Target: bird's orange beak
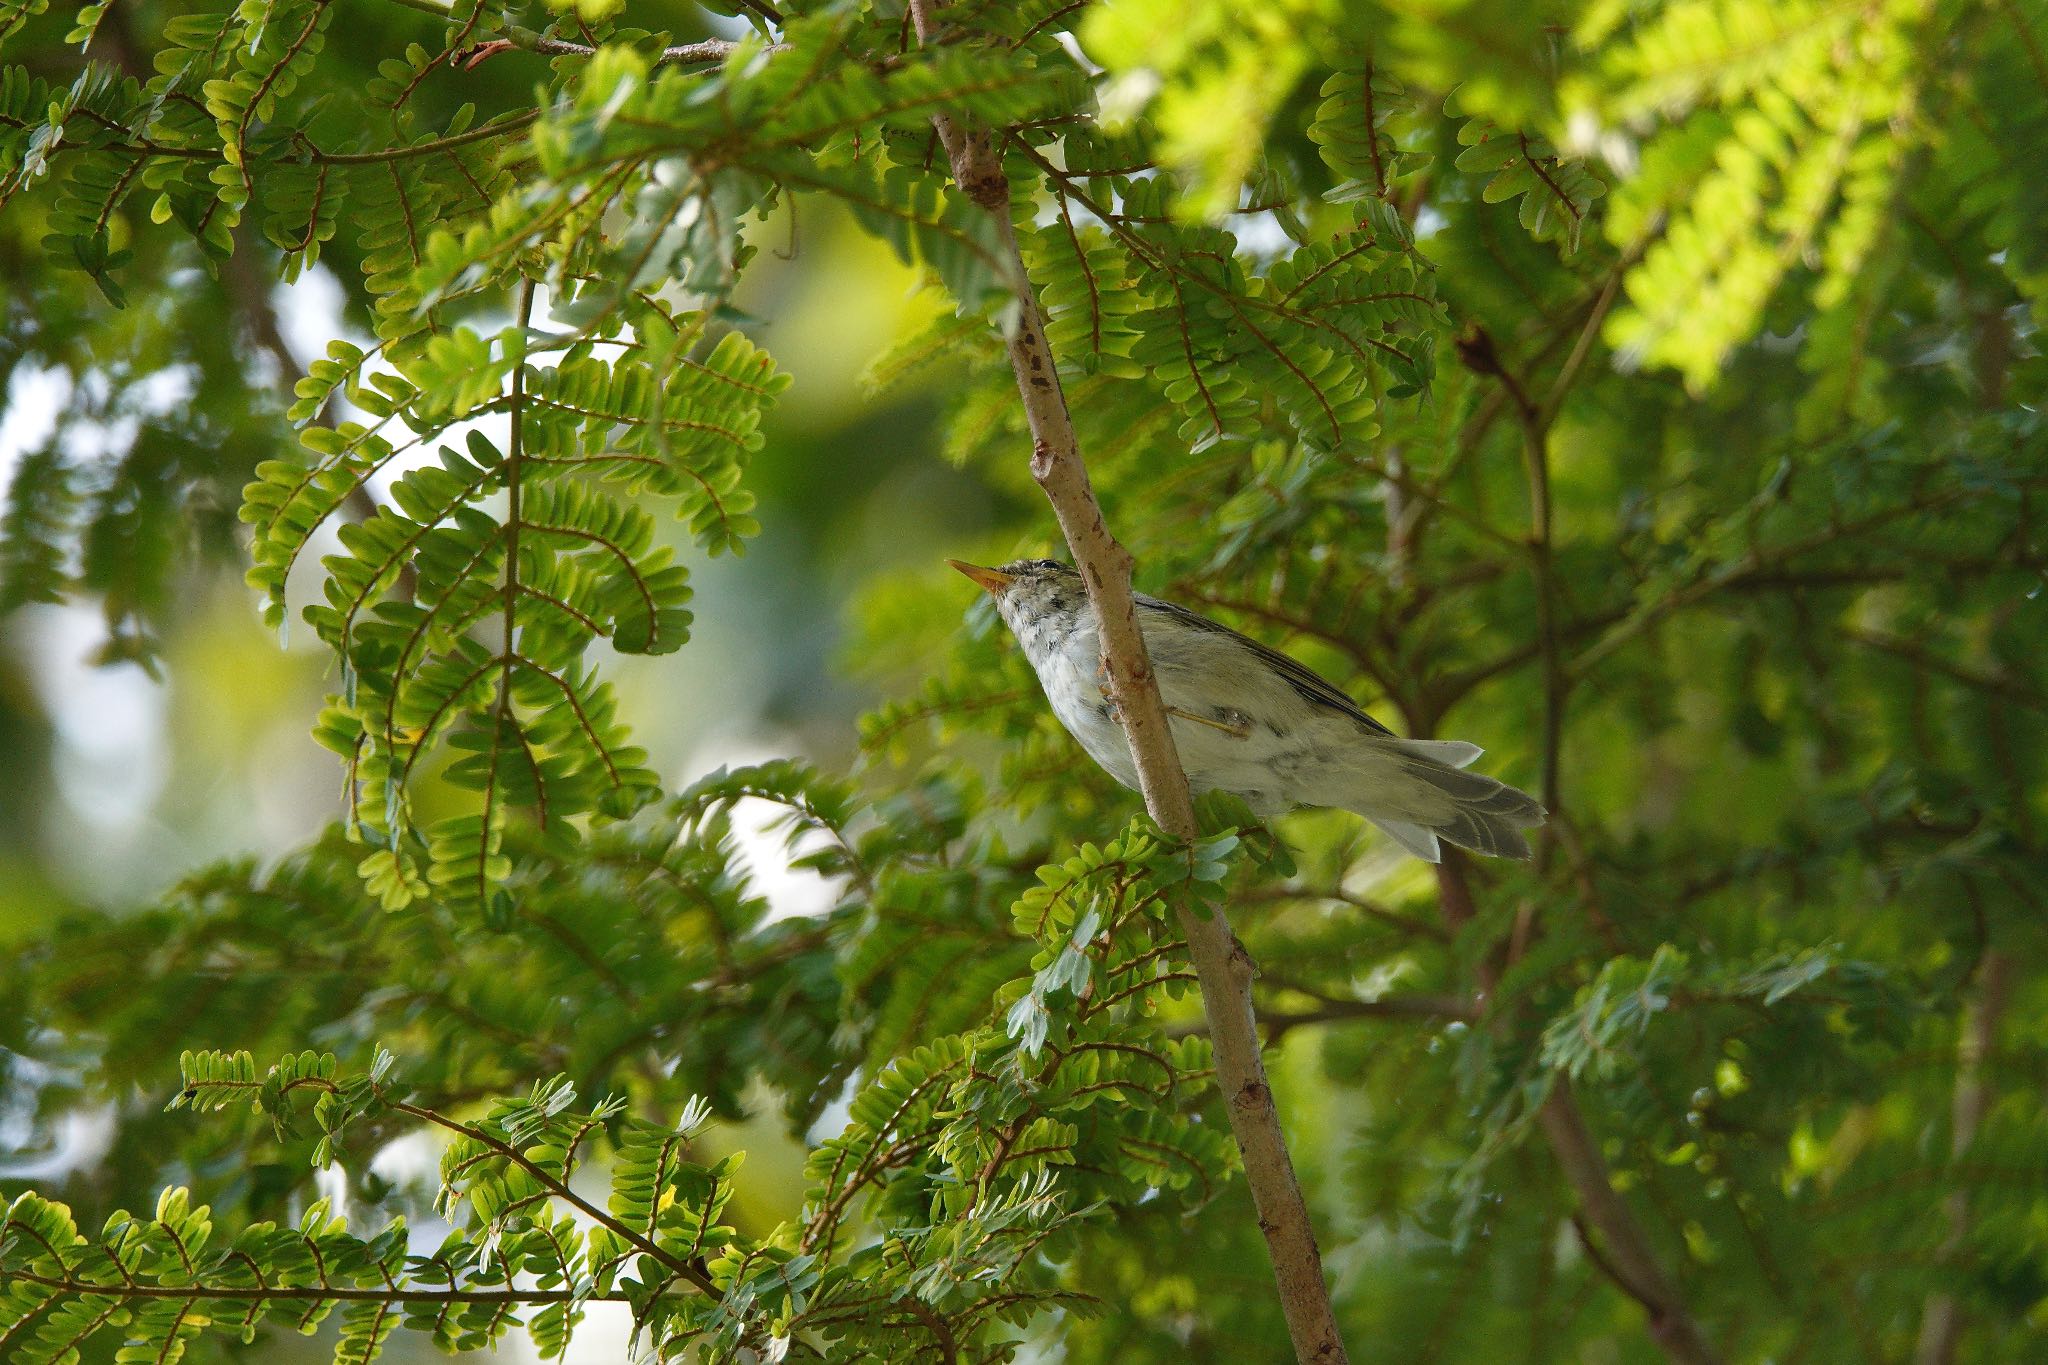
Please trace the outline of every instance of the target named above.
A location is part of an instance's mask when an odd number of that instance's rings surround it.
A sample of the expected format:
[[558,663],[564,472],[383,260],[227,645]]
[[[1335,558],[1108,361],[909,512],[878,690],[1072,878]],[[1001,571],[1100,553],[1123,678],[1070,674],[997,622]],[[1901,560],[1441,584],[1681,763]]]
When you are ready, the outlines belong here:
[[995,569],[949,559],[950,565],[992,594],[998,594],[1015,581],[1014,576]]

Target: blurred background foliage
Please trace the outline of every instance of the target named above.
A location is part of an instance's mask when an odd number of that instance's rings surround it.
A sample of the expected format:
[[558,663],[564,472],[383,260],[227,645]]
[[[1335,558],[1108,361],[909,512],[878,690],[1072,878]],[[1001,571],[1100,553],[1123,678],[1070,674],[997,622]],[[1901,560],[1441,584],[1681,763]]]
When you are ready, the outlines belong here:
[[[1429,870],[1329,812],[1279,821],[1294,867],[1238,866],[1230,915],[1258,959],[1275,1075],[1355,1360],[1649,1360],[1660,1340],[1533,1120],[1565,1075],[1620,1189],[1707,1337],[1729,1360],[2035,1360],[2048,1333],[2048,1142],[2041,897],[2048,766],[2041,311],[2048,302],[2048,14],[2038,2],[1122,3],[957,6],[957,24],[1042,82],[1009,160],[1024,243],[1096,482],[1145,590],[1204,609],[1324,670],[1404,733],[1470,739],[1558,815],[1535,865],[1471,868],[1469,922]],[[352,673],[300,618],[345,522],[393,501],[389,471],[354,492],[283,585],[291,628],[268,630],[243,582],[250,541],[235,512],[263,460],[298,459],[291,385],[339,337],[366,347],[410,324],[356,231],[294,234],[262,187],[240,226],[197,225],[202,185],[120,198],[93,222],[95,108],[189,39],[183,4],[63,8],[0,0],[0,263],[10,300],[0,332],[0,950],[0,1189],[63,1200],[86,1229],[184,1183],[224,1227],[299,1216],[314,1196],[303,1138],[164,1108],[184,1049],[330,1050],[355,1069],[389,1046],[415,1092],[457,1114],[555,1075],[664,1124],[702,1095],[701,1160],[751,1153],[725,1221],[763,1240],[808,1215],[804,1161],[894,1058],[981,1026],[1050,949],[1011,917],[1044,865],[1114,836],[1138,809],[1057,730],[1007,635],[942,562],[1055,551],[981,268],[934,247],[937,214],[882,233],[841,181],[766,198],[731,237],[677,249],[669,302],[708,309],[791,375],[744,464],[760,532],[736,557],[661,523],[694,588],[689,645],[670,655],[596,649],[623,724],[671,801],[563,843],[521,818],[504,832],[503,899],[384,908],[354,871],[384,803],[346,825],[343,777],[307,729]],[[330,149],[394,145],[542,107],[567,147],[610,93],[680,120],[688,75],[613,88],[534,41],[769,36],[891,54],[908,22],[898,4],[458,6],[469,27],[379,0],[344,0],[273,122]],[[1044,1304],[1008,1331],[1037,1360],[1279,1359],[1283,1337],[1250,1207],[1220,1154],[1166,1200],[1104,1185],[1108,1208],[1047,1243]],[[433,1230],[434,1137],[374,1115],[320,1193]],[[933,164],[923,107],[815,150],[821,177],[869,156]],[[512,130],[487,195],[574,179]],[[403,797],[421,830],[474,811],[474,793],[434,772]],[[456,314],[488,333],[515,315],[506,276]],[[1201,1023],[1186,999],[1135,1028],[1179,1046]],[[620,1313],[587,1328],[571,1358],[620,1358]],[[794,767],[692,788],[720,765],[785,759]],[[283,0],[241,16],[257,41],[299,12]],[[591,296],[549,276],[538,314]],[[402,120],[377,85],[418,75]],[[862,1228],[905,1225],[904,1209],[879,1200]],[[648,202],[592,232],[628,240]],[[245,149],[297,173],[285,142]],[[455,233],[483,215],[442,201]]]

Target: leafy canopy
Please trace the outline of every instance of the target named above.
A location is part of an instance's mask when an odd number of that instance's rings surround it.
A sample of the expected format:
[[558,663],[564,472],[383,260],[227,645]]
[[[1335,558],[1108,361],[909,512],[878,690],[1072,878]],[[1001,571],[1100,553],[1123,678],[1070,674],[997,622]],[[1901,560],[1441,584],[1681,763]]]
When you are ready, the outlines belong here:
[[[472,1350],[520,1329],[556,1358],[594,1304],[620,1305],[653,1358],[891,1360],[1252,1358],[1281,1338],[1170,911],[1228,912],[1264,970],[1256,992],[1348,1340],[1410,1358],[1644,1358],[1660,1302],[1617,1250],[1616,1204],[1725,1359],[2025,1359],[2048,1318],[2039,892],[2048,817],[2040,326],[2048,300],[2048,11],[2036,2],[1594,4],[957,0],[925,43],[894,0],[535,8],[481,0],[251,0],[227,12],[0,0],[0,264],[17,299],[0,330],[0,376],[60,371],[76,397],[15,467],[0,517],[0,608],[89,596],[106,610],[105,662],[160,663],[194,553],[244,553],[263,619],[283,634],[295,602],[334,665],[315,735],[343,764],[340,818],[289,857],[210,868],[137,913],[74,913],[0,967],[7,1108],[43,1139],[83,1106],[112,1107],[105,1170],[22,1188],[0,1225],[0,1356],[175,1359],[338,1318],[337,1360],[370,1361],[402,1332]],[[1003,633],[923,574],[867,582],[857,653],[894,677],[849,775],[786,761],[715,773],[669,795],[605,676],[612,660],[688,644],[693,580],[750,542],[781,368],[738,301],[769,220],[837,215],[914,266],[950,304],[873,360],[875,387],[943,394],[946,455],[999,495],[1029,495],[1024,418],[1001,346],[1022,283],[1038,302],[1095,482],[1152,590],[1228,618],[1361,689],[1404,733],[1472,736],[1554,812],[1538,861],[1429,878],[1335,815],[1290,816],[1275,833],[1218,801],[1192,846],[1161,837],[1056,728]],[[825,878],[832,904],[814,919],[774,914],[738,837],[740,807],[776,811],[790,864]],[[297,374],[268,287],[318,270],[339,281],[352,328]],[[996,139],[1015,235],[949,183],[938,116]],[[769,1095],[802,1174],[754,1178],[715,1135]],[[393,1187],[371,1159],[411,1132],[439,1144],[430,1188]],[[1545,1151],[1559,1103],[1593,1131],[1592,1174]],[[1044,518],[1010,511],[990,552],[1045,550]],[[349,1208],[308,1195],[311,1167],[341,1171]]]

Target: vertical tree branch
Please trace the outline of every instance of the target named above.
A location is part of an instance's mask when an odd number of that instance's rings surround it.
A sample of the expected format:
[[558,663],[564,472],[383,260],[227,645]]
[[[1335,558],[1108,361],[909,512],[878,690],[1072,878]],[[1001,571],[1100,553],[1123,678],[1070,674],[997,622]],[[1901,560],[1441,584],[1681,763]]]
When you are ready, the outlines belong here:
[[[1965,1008],[1957,1045],[1956,1073],[1952,1104],[1951,1164],[1959,1163],[1973,1143],[1993,1098],[1984,1070],[2011,994],[2013,961],[2005,953],[1992,948],[1981,955],[1974,997]],[[1930,652],[1887,640],[1881,647],[1892,647],[1920,667],[1990,691],[1998,699],[1990,705],[1993,738],[2009,785],[2016,798],[2010,806],[2021,843],[2032,844],[2032,813],[2025,782],[2012,759],[2013,748],[2004,741],[2009,701],[2036,706],[2028,693],[2015,696],[2004,687],[2003,668],[1988,676],[1954,668]],[[1988,307],[1981,314],[1973,362],[1981,408],[1995,411],[2003,401],[2015,338],[2002,309]],[[1961,1307],[1953,1293],[1938,1291],[1927,1297],[1914,1357],[1917,1365],[1953,1365],[1964,1322]],[[1959,1182],[1944,1201],[1947,1228],[1940,1250],[1941,1262],[1951,1265],[1968,1240],[1971,1224],[1969,1191]],[[1848,637],[1874,642],[1860,633]]]
[[[1615,1189],[1607,1164],[1575,1101],[1568,1079],[1560,1073],[1554,1076],[1551,1091],[1536,1116],[1558,1165],[1577,1196],[1583,1220],[1601,1235],[1606,1249],[1590,1257],[1618,1287],[1640,1303],[1648,1317],[1651,1334],[1669,1358],[1684,1365],[1717,1365],[1719,1358],[1699,1327],[1676,1284],[1667,1277],[1646,1232]],[[1448,849],[1437,869],[1441,909],[1446,923],[1456,930],[1474,918],[1475,906],[1461,855]],[[1477,967],[1483,998],[1492,998],[1498,983],[1498,969],[1484,956]]]
[[1560,760],[1567,685],[1562,668],[1555,607],[1556,585],[1553,564],[1553,520],[1549,473],[1548,426],[1533,409],[1524,409],[1522,422],[1531,512],[1530,548],[1536,593],[1536,616],[1544,691],[1541,790],[1544,807],[1554,815],[1539,837],[1539,858],[1544,861],[1555,844],[1560,810]]
[[[1011,191],[998,147],[988,130],[968,129],[941,115],[933,120],[960,190],[990,215],[1019,306],[1006,343],[1033,439],[1031,472],[1051,504],[1098,617],[1105,673],[1134,759],[1147,810],[1164,831],[1191,840],[1198,832],[1190,795],[1136,616],[1131,587],[1132,557],[1108,529],[1089,477],[1011,221]],[[1315,1237],[1263,1065],[1251,997],[1256,965],[1220,915],[1204,918],[1183,909],[1180,923],[1201,985],[1219,1084],[1278,1280],[1281,1302],[1298,1361],[1329,1365],[1348,1361],[1334,1318]],[[920,43],[932,42],[934,0],[910,0],[911,15]]]
[[[1984,1061],[1995,1045],[1997,1030],[2010,990],[2011,959],[1994,950],[1984,956],[1976,998],[1965,1012],[1958,1051],[1950,1149],[1952,1162],[1961,1160],[1973,1142],[1991,1103],[1991,1090],[1984,1076]],[[1945,1291],[1930,1295],[1925,1307],[1915,1354],[1916,1365],[1952,1365],[1964,1320],[1955,1296]],[[1968,1238],[1970,1225],[1969,1191],[1959,1186],[1950,1192],[1945,1202],[1947,1232],[1940,1251],[1943,1262],[1951,1262]]]
[[1569,1080],[1559,1073],[1537,1117],[1558,1163],[1579,1199],[1583,1217],[1603,1237],[1612,1279],[1644,1307],[1652,1336],[1671,1359],[1691,1365],[1705,1365],[1719,1358],[1705,1339],[1675,1285],[1667,1277],[1643,1229],[1614,1188],[1607,1164],[1575,1101]]
[[[1548,443],[1550,417],[1501,359],[1489,332],[1473,323],[1455,339],[1461,361],[1475,373],[1496,378],[1515,409],[1522,434],[1530,510],[1529,548],[1536,601],[1536,625],[1544,688],[1543,736],[1541,748],[1541,800],[1553,818],[1538,835],[1538,865],[1546,863],[1556,840],[1560,814],[1560,754],[1568,682],[1562,669],[1555,609],[1555,580],[1552,561],[1553,525]],[[1591,337],[1588,330],[1561,375],[1553,400],[1560,400],[1570,377],[1583,360],[1583,344]],[[1597,322],[1608,296],[1604,296],[1592,314]]]

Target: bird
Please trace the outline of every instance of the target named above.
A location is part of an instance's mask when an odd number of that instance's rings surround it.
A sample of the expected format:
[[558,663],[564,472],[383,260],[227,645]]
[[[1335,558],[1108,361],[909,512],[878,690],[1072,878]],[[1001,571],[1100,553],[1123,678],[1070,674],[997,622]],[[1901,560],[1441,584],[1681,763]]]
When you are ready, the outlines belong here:
[[[1234,792],[1262,819],[1302,806],[1343,808],[1361,814],[1415,857],[1436,864],[1446,843],[1493,857],[1527,859],[1531,851],[1522,830],[1543,825],[1548,813],[1530,794],[1467,768],[1484,752],[1466,741],[1401,738],[1368,714],[1343,690],[1297,661],[1195,611],[1141,594],[1134,594],[1139,621],[1182,764],[1192,790]],[[987,591],[1029,661],[1057,718],[1094,761],[1125,787],[1138,787],[1135,763],[1102,676],[1097,622],[1078,571],[1055,559],[1032,559],[990,568],[953,559],[947,562]]]

